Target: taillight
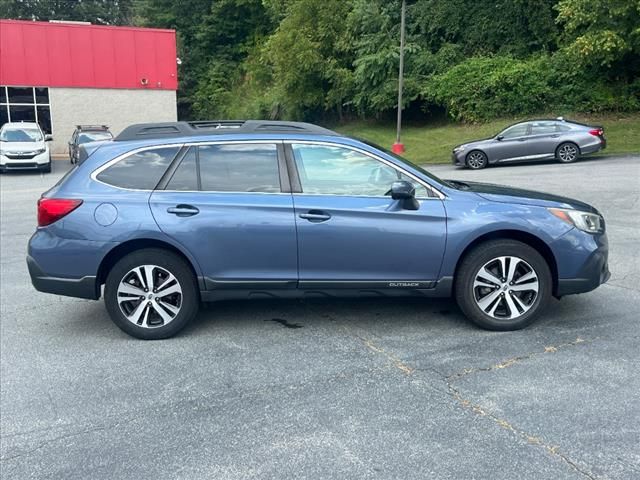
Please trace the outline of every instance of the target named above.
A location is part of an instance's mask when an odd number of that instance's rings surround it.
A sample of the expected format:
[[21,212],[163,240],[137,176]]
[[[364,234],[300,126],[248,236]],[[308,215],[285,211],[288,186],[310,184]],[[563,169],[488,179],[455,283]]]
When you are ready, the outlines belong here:
[[604,134],[604,130],[602,128],[599,128],[595,129],[590,129],[588,133],[595,136],[601,136]]
[[77,208],[84,202],[78,199],[39,198],[38,203],[38,210],[37,214],[38,220],[38,225],[40,227],[49,225],[64,217]]

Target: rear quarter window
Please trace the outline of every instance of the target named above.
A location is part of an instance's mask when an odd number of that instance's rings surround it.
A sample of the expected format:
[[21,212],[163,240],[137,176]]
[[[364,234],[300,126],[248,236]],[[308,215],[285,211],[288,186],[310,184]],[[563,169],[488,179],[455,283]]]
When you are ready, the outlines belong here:
[[97,175],[96,179],[104,183],[121,188],[144,190],[153,190],[157,185],[171,163],[179,151],[179,147],[164,147],[137,152],[122,159],[104,170]]

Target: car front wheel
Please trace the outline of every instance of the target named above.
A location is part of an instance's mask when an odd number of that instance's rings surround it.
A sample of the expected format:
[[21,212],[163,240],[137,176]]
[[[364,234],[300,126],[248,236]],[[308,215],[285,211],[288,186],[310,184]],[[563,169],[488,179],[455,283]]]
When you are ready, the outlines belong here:
[[488,164],[488,160],[486,154],[480,151],[476,150],[468,153],[466,158],[466,162],[467,166],[471,169],[480,169],[485,168]]
[[532,323],[547,305],[552,294],[552,278],[548,264],[538,251],[526,244],[512,240],[497,240],[481,244],[466,256],[459,267],[456,277],[455,290],[456,299],[461,309],[469,319],[484,329],[505,331],[521,329]]
[[168,338],[176,334],[188,324],[197,314],[199,305],[199,297],[194,276],[188,265],[178,256],[168,251],[159,249],[145,249],[130,254],[118,261],[108,274],[105,285],[105,305],[112,319],[117,326],[130,335],[145,340]]

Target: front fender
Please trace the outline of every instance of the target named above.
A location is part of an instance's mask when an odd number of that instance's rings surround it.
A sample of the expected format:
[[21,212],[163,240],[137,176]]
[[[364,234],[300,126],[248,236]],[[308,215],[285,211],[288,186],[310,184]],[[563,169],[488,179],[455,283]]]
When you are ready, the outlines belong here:
[[450,277],[454,275],[457,263],[467,248],[478,239],[489,234],[515,232],[532,236],[549,246],[574,227],[554,218],[544,207],[509,204],[475,200],[463,201],[459,198],[450,202],[445,201],[445,207],[447,211],[447,240],[440,277]]

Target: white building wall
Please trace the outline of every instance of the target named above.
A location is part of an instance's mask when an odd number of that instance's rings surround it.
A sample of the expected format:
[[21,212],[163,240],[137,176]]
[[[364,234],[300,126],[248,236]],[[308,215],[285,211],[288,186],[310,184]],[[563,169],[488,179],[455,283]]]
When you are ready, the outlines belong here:
[[49,88],[49,96],[51,115],[53,141],[51,147],[54,154],[68,153],[67,145],[77,124],[89,124],[108,125],[115,136],[127,126],[135,123],[177,121],[176,91],[170,90],[70,88]]

